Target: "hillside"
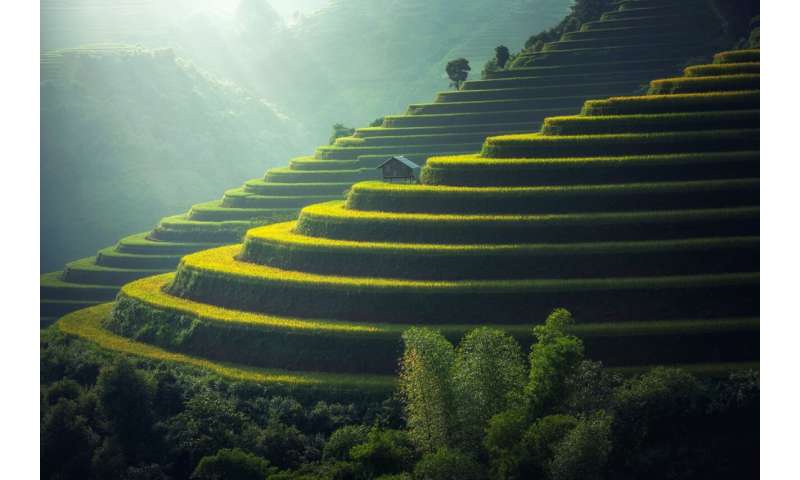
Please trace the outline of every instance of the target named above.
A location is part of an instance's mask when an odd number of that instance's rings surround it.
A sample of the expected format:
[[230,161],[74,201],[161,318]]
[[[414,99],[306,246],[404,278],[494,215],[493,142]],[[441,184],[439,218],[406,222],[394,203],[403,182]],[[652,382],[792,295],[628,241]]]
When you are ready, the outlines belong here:
[[541,321],[555,307],[568,307],[580,321],[573,331],[583,339],[588,356],[611,366],[631,368],[670,363],[710,374],[749,366],[758,361],[759,314],[759,50],[742,50],[716,54],[713,63],[688,67],[682,76],[651,81],[648,94],[586,101],[579,115],[548,117],[539,132],[487,138],[480,154],[434,157],[424,167],[421,186],[362,181],[354,186],[347,199],[304,207],[298,220],[249,230],[244,243],[203,251],[184,257],[177,272],[143,279],[126,285],[115,303],[68,315],[59,324],[63,329],[111,346],[120,336],[135,340],[126,351],[164,349],[212,363],[222,361],[257,367],[290,370],[296,383],[309,371],[315,385],[328,383],[332,389],[379,388],[374,374],[391,374],[396,367],[401,332],[410,324],[434,325],[456,340],[475,324],[490,324],[508,331],[526,345],[531,344],[530,325]]
[[218,81],[173,54],[171,50],[150,50],[122,45],[105,44],[49,52],[41,57],[41,268],[46,271],[56,268],[69,259],[86,255],[126,233],[146,228],[158,220],[157,212],[181,209],[218,191],[221,185],[235,183],[270,164],[275,164],[303,147],[299,126],[275,108],[241,89]]
[[494,2],[490,10],[482,0],[465,0],[455,8],[447,0],[330,0],[325,7],[287,27],[265,0],[220,1],[218,9],[202,8],[202,2],[155,2],[151,0],[100,2],[89,0],[46,0],[42,7],[42,51],[88,43],[112,41],[137,44],[149,48],[173,48],[177,55],[266,98],[302,123],[317,144],[325,139],[332,123],[364,124],[384,114],[401,110],[405,105],[449,84],[443,69],[448,60],[465,55],[472,64],[474,79],[498,45],[519,46],[532,34],[555,23],[566,14],[569,0],[502,0]]
[[[154,230],[121,238],[115,246],[102,249],[96,256],[70,262],[62,272],[52,272],[42,277],[42,315],[46,320],[75,309],[112,299],[121,285],[135,279],[173,269],[182,255],[218,245],[239,242],[247,228],[295,218],[302,206],[341,198],[354,182],[375,178],[375,167],[389,155],[402,154],[421,164],[431,155],[467,153],[479,150],[486,136],[529,131],[538,126],[546,116],[577,113],[585,100],[604,96],[632,94],[653,78],[678,73],[688,59],[711,52],[725,37],[719,35],[719,20],[711,10],[699,10],[695,23],[687,24],[677,15],[668,16],[660,27],[678,29],[682,34],[665,42],[658,30],[633,27],[614,30],[605,27],[610,20],[599,20],[582,32],[566,33],[564,39],[548,44],[549,50],[571,45],[571,35],[582,34],[593,48],[562,48],[555,54],[529,54],[533,67],[519,67],[492,73],[488,79],[467,81],[460,90],[440,92],[433,102],[411,104],[404,115],[386,115],[381,126],[358,128],[353,137],[338,138],[334,145],[321,146],[311,155],[291,159],[288,166],[269,169],[263,177],[250,180],[240,187],[226,191],[221,199],[194,205],[187,213],[163,218]],[[691,0],[675,0],[669,7],[678,12],[687,5],[695,5]],[[626,13],[622,3],[617,11],[635,18],[643,16],[636,10]],[[609,62],[609,52],[624,58]],[[619,47],[636,41],[641,47]],[[608,38],[609,29],[616,35]]]

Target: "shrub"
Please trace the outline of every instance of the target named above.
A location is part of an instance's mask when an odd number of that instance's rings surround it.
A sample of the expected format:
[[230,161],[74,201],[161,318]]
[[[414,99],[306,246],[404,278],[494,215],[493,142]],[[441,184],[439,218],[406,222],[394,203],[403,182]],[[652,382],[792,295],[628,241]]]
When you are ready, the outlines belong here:
[[253,454],[235,448],[233,449],[221,449],[216,454],[202,458],[195,469],[191,478],[199,480],[262,480],[275,470],[270,467],[269,462]]
[[504,69],[506,64],[510,57],[509,50],[505,45],[501,45],[495,48],[495,58],[496,64],[499,69]]
[[328,439],[323,450],[323,460],[350,460],[350,452],[352,448],[366,442],[369,432],[369,428],[363,425],[349,425],[341,428],[332,433]]
[[563,440],[566,435],[576,427],[578,421],[574,416],[557,414],[543,417],[539,419],[531,425],[525,433],[523,439],[524,445],[530,454],[532,463],[538,471],[539,475],[549,473],[549,463],[553,458],[557,445]]
[[329,145],[333,145],[339,137],[348,137],[356,133],[354,128],[347,127],[340,123],[335,123],[332,128],[332,133],[329,139]]
[[604,468],[612,447],[610,434],[612,418],[603,412],[599,412],[589,417],[581,419],[564,437],[555,447],[553,458],[549,465],[550,477],[554,480],[598,480],[604,478]]
[[434,452],[424,455],[415,467],[412,478],[415,480],[479,480],[485,478],[482,465],[477,462],[474,458],[462,452],[450,449],[442,448]]
[[410,437],[406,432],[397,430],[381,430],[374,427],[368,434],[366,442],[351,448],[350,455],[352,459],[363,466],[368,473],[369,478],[387,474],[394,474],[410,470],[416,459],[415,451]]

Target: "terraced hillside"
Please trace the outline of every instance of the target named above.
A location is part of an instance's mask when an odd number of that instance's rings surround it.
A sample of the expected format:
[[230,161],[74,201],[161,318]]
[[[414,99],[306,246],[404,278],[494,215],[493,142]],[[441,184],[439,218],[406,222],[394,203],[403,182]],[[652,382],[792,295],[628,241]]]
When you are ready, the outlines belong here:
[[124,286],[112,310],[108,304],[67,315],[59,324],[64,330],[86,336],[114,349],[114,342],[123,342],[131,352],[153,349],[215,364],[281,369],[336,387],[353,387],[359,378],[377,389],[396,368],[402,330],[410,324],[434,325],[454,339],[476,324],[490,324],[506,330],[528,345],[532,324],[541,322],[553,307],[568,307],[580,322],[573,330],[584,339],[588,356],[614,367],[635,368],[655,364],[682,365],[699,372],[729,371],[759,361],[759,51],[745,50],[719,53],[712,64],[687,67],[683,76],[651,81],[648,94],[587,101],[578,115],[547,117],[539,132],[489,137],[479,154],[432,157],[424,168],[420,186],[367,181],[355,184],[346,199],[306,206],[297,220],[250,229],[243,244],[215,248],[185,256],[176,272],[142,279]]
[[[185,214],[164,218],[154,230],[124,238],[117,245],[100,251],[98,255],[68,264],[64,271],[46,274],[42,280],[42,315],[46,322],[66,312],[112,299],[119,286],[134,279],[171,270],[182,255],[217,245],[238,242],[248,228],[295,217],[301,207],[323,201],[341,199],[348,188],[356,182],[375,178],[375,167],[389,155],[400,154],[421,163],[430,156],[460,154],[478,151],[487,136],[534,131],[546,116],[576,113],[586,99],[633,93],[652,78],[675,73],[688,58],[706,53],[715,39],[711,32],[717,32],[717,20],[709,13],[698,12],[698,3],[690,0],[636,0],[619,3],[616,12],[624,17],[630,11],[648,27],[618,26],[615,18],[592,23],[585,31],[570,33],[561,41],[548,44],[549,55],[531,54],[530,65],[493,73],[490,79],[467,81],[461,90],[439,93],[433,102],[410,105],[404,114],[385,116],[382,126],[357,129],[354,136],[339,138],[335,145],[319,147],[313,155],[291,159],[289,166],[268,170],[263,178],[250,180],[240,187],[226,192],[222,199],[194,206]],[[648,16],[638,11],[641,5],[654,10],[654,18],[662,18],[664,11],[685,12],[690,4],[699,19],[687,25],[676,15],[670,15],[670,27],[681,32],[681,37],[666,42],[659,31],[650,28]],[[607,53],[626,41],[642,47],[610,59]],[[576,33],[581,33],[583,43],[578,49],[570,46]]]

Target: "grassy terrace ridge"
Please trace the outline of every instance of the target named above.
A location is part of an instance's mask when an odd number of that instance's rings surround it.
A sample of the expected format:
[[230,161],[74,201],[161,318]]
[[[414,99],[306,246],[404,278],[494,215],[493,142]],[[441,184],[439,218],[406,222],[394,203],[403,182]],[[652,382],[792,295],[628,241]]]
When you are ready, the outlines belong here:
[[338,193],[343,194],[353,184],[349,182],[330,183],[326,182],[308,183],[288,183],[266,182],[263,178],[249,180],[245,183],[243,188],[247,191],[257,194],[268,195],[300,195],[319,194],[321,195]]
[[379,212],[351,210],[344,208],[343,202],[331,202],[305,207],[298,220],[296,231],[307,236],[366,241],[392,241],[414,243],[487,243],[571,241],[578,242],[601,240],[642,240],[683,237],[703,237],[715,234],[730,236],[748,235],[757,230],[759,211],[758,207],[671,210],[636,212],[544,214],[465,215]]
[[743,62],[741,63],[712,64],[688,66],[684,70],[684,75],[688,77],[703,77],[717,75],[753,74],[760,74],[760,62]]
[[756,109],[760,107],[760,91],[743,91],[697,93],[615,97],[604,99],[586,101],[580,113],[586,115],[642,114],[653,113],[675,113],[701,111],[734,110]]
[[734,151],[757,147],[760,139],[759,129],[706,130],[673,132],[621,133],[610,134],[549,136],[541,133],[513,134],[486,138],[480,155],[496,158],[525,156],[530,157],[554,157],[566,155],[582,156],[603,155],[634,155],[646,153],[676,153]]
[[645,133],[669,131],[686,131],[706,129],[732,129],[757,128],[760,123],[760,111],[756,109],[740,110],[647,114],[604,115],[577,115],[546,118],[542,125],[541,133],[548,135],[565,135],[617,133]]
[[48,298],[56,300],[63,299],[84,300],[101,301],[113,300],[119,289],[115,286],[100,284],[90,284],[72,283],[62,280],[62,271],[57,272],[50,272],[42,275],[40,281],[40,293],[43,298]]
[[[234,358],[237,363],[305,370],[332,370],[383,373],[394,372],[401,347],[400,335],[410,325],[362,323],[279,317],[223,308],[171,296],[163,292],[172,274],[134,282],[124,287],[114,310],[104,321],[104,326],[114,333],[188,353],[198,352],[225,351],[225,357]],[[636,337],[640,343],[659,347],[662,353],[667,346],[681,344],[694,352],[691,356],[660,357],[668,362],[691,360],[701,361],[711,359],[687,346],[712,337],[722,340],[725,360],[749,360],[751,355],[736,354],[741,338],[757,334],[759,322],[754,318],[722,318],[710,320],[686,320],[573,325],[571,331],[584,338],[588,350],[605,357],[609,352],[608,345],[616,336]],[[504,325],[494,325],[514,336],[526,347],[533,342],[532,324]],[[449,338],[456,341],[475,325],[439,325],[439,330]],[[644,362],[656,360],[652,355],[638,355],[638,360]],[[635,363],[637,356],[628,356]]]
[[511,98],[516,99],[546,97],[564,97],[572,95],[579,95],[584,96],[587,91],[600,90],[612,91],[617,89],[626,90],[633,90],[639,86],[639,80],[630,78],[609,82],[587,82],[588,79],[584,76],[583,83],[567,84],[566,85],[549,83],[548,85],[538,86],[513,87],[498,89],[466,90],[459,90],[439,92],[436,97],[436,102],[461,102],[496,99],[501,100]]
[[248,232],[239,260],[288,270],[354,276],[452,280],[469,278],[494,279],[529,278],[533,277],[550,278],[663,275],[758,271],[758,236],[664,240],[573,243],[461,244],[439,244],[349,241],[304,236],[293,232],[294,221],[257,228]]
[[736,50],[721,52],[714,55],[713,62],[715,64],[742,63],[747,62],[760,62],[760,49],[745,49],[743,50]]
[[157,269],[173,268],[178,262],[181,256],[180,254],[154,254],[146,255],[120,252],[114,247],[107,247],[98,251],[96,258],[96,263],[101,266],[122,268]]
[[455,156],[431,157],[421,173],[423,183],[430,185],[471,186],[537,186],[572,185],[598,183],[624,183],[654,181],[691,181],[695,180],[758,177],[760,169],[760,155],[758,151],[721,152],[605,157],[541,158],[486,158],[475,154]]
[[756,177],[718,180],[701,180],[677,182],[648,182],[621,184],[599,184],[560,186],[522,187],[462,187],[427,185],[400,185],[381,182],[362,182],[354,185],[346,201],[346,208],[353,210],[416,213],[493,214],[500,213],[570,213],[595,211],[656,210],[702,207],[713,208],[728,206],[757,205],[759,198],[759,181]]
[[346,277],[285,270],[236,260],[242,249],[242,245],[231,245],[190,254],[183,258],[175,280],[188,269],[223,277],[256,280],[260,283],[273,283],[307,285],[312,285],[316,288],[340,288],[355,287],[377,290],[391,289],[406,290],[424,290],[442,293],[453,291],[465,292],[508,291],[540,291],[544,292],[563,290],[605,290],[619,288],[654,289],[678,288],[690,284],[702,285],[715,284],[741,285],[751,284],[758,279],[758,273],[747,273],[724,275],[710,275],[680,276],[656,278],[596,279],[575,279],[554,281],[546,279],[437,281],[428,281],[397,279]]
[[62,279],[66,282],[91,284],[98,285],[115,285],[119,286],[142,276],[161,273],[166,269],[158,268],[131,268],[109,267],[99,265],[95,263],[96,257],[89,257],[77,260],[67,263]]
[[[218,306],[283,316],[342,318],[358,322],[371,322],[380,317],[384,322],[441,324],[484,323],[491,317],[495,323],[527,323],[526,319],[543,318],[556,306],[566,306],[587,323],[610,321],[661,320],[693,317],[704,318],[757,315],[758,308],[752,292],[758,291],[758,273],[737,273],[611,278],[469,280],[414,280],[383,278],[350,277],[290,271],[235,260],[242,248],[233,245],[185,256],[167,292],[172,295]],[[619,312],[619,304],[626,304],[625,312]],[[307,302],[310,294],[315,302]]]
[[[468,80],[460,87],[462,92],[474,90],[520,88],[546,86],[557,84],[569,85],[576,84],[586,84],[586,73],[576,74],[541,76],[531,76],[476,80]],[[626,70],[595,74],[593,78],[599,83],[619,81],[629,79],[633,76],[640,78],[656,78],[661,75],[675,70],[667,67],[655,68],[651,67],[640,70]]]
[[701,93],[725,91],[733,91],[756,90],[760,88],[760,74],[731,74],[729,75],[699,76],[691,77],[680,77],[660,79],[651,81],[650,86],[649,93],[654,94]]
[[149,238],[150,232],[143,232],[122,238],[114,248],[117,252],[122,253],[145,255],[181,255],[193,252],[199,249],[211,248],[220,245],[216,243],[180,242],[155,241]]
[[112,310],[112,304],[102,304],[87,310],[74,312],[60,319],[57,324],[58,329],[63,333],[81,338],[95,344],[104,349],[159,361],[175,362],[204,369],[233,380],[284,385],[291,389],[304,388],[319,389],[333,394],[354,391],[365,396],[378,395],[388,396],[395,387],[394,376],[332,374],[313,372],[293,372],[275,369],[263,369],[236,365],[223,362],[214,362],[198,357],[173,352],[113,334],[102,328],[102,322]]
[[444,126],[456,124],[461,125],[483,124],[490,123],[498,124],[505,123],[515,124],[524,121],[530,121],[535,118],[540,120],[551,115],[574,114],[578,106],[573,106],[553,108],[523,108],[518,105],[513,105],[510,109],[503,111],[426,114],[411,114],[389,115],[384,118],[384,125],[393,128]]
[[480,133],[488,131],[497,131],[498,129],[515,128],[530,128],[530,122],[520,122],[515,125],[507,123],[503,124],[493,124],[493,123],[469,125],[436,126],[422,127],[406,127],[402,128],[380,127],[366,127],[356,129],[354,136],[361,138],[369,138],[381,136],[386,136],[395,137],[405,135],[435,135],[457,133]]

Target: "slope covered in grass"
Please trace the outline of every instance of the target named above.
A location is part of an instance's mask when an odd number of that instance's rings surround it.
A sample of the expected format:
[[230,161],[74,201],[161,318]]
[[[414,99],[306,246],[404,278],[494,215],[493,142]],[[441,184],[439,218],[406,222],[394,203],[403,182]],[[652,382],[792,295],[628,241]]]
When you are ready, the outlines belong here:
[[[430,325],[456,336],[476,324],[496,325],[529,344],[531,325],[541,322],[554,307],[571,309],[578,321],[575,332],[584,339],[589,357],[616,367],[635,369],[654,364],[690,365],[697,369],[751,367],[759,358],[759,176],[758,109],[743,115],[736,101],[686,115],[671,97],[685,94],[662,92],[663,81],[654,80],[645,96],[619,96],[607,101],[626,107],[622,113],[593,113],[589,101],[581,114],[545,119],[539,132],[488,137],[480,154],[434,157],[424,169],[422,186],[358,182],[345,200],[305,206],[298,220],[250,230],[243,245],[220,247],[184,256],[175,275],[147,278],[126,286],[102,326],[106,331],[176,351],[258,367],[287,368],[296,372],[392,373],[400,344],[399,333],[406,325]],[[548,184],[524,182],[529,169],[541,165],[566,164],[568,168],[551,170]],[[571,174],[592,168],[594,163],[614,165],[615,177],[587,176],[577,185]],[[714,86],[692,98],[720,95],[735,72],[721,69]],[[717,54],[714,64],[731,64],[745,56],[751,64],[759,52]],[[750,99],[759,97],[758,82],[738,93]],[[508,186],[493,178],[497,175],[523,180]],[[467,166],[476,174],[467,183],[459,180]],[[717,169],[720,161],[737,162],[741,168]],[[695,164],[703,168],[685,168],[682,178],[674,178],[674,171]]]
[[[753,124],[759,97],[751,92],[691,93],[626,98],[625,108],[641,108],[636,98],[657,99],[646,104],[662,108],[618,117],[561,117],[579,112],[586,99],[632,94],[655,77],[679,75],[681,65],[692,55],[708,53],[720,38],[717,18],[690,0],[673,0],[665,9],[680,13],[690,8],[704,13],[703,21],[682,30],[681,40],[671,44],[665,57],[663,49],[641,48],[620,62],[605,62],[605,47],[626,38],[640,45],[663,45],[662,33],[634,27],[623,29],[612,37],[591,38],[592,48],[573,49],[564,38],[547,44],[548,48],[570,47],[561,50],[558,63],[531,60],[532,66],[489,72],[486,79],[465,81],[461,89],[439,93],[432,102],[409,105],[405,113],[386,116],[380,125],[356,129],[352,136],[338,138],[332,145],[319,146],[313,154],[290,159],[287,167],[271,168],[260,178],[249,180],[239,188],[227,190],[222,199],[194,205],[187,213],[163,218],[154,230],[138,235],[135,249],[128,238],[98,255],[94,263],[112,271],[124,266],[135,269],[139,255],[141,276],[150,273],[151,266],[171,256],[177,264],[173,246],[180,243],[183,254],[218,244],[238,242],[248,228],[294,218],[303,206],[342,198],[353,183],[377,178],[375,168],[390,155],[402,154],[421,165],[431,156],[463,154],[480,150],[487,136],[532,132],[548,115],[547,132],[614,132],[614,128],[636,125],[638,138],[643,141],[667,137],[666,147],[702,136],[712,148],[717,134],[697,133],[694,129],[717,125],[747,127]],[[732,179],[754,164],[739,151],[722,158],[713,153],[682,154],[673,149],[673,156],[647,155],[592,159],[594,168],[575,170],[585,161],[576,158],[552,159],[552,163],[538,162],[535,170],[523,175],[521,169],[505,177],[501,172],[475,180],[479,182],[495,181],[521,185],[546,185],[555,180],[560,183],[587,177],[601,178],[615,171],[629,181],[652,178],[645,163],[671,175],[667,180],[698,180],[706,170],[708,179],[719,178],[718,166],[736,166],[725,170]],[[98,280],[96,269],[87,264],[87,275],[80,276],[79,268],[70,268],[72,280]],[[714,113],[696,112],[706,105],[719,103],[738,107],[733,111]],[[425,168],[426,182],[437,183],[438,168]],[[615,114],[619,101],[609,106],[591,103],[592,107]],[[665,117],[646,116],[666,109],[681,111]],[[508,212],[516,208],[501,195],[492,204],[506,204]],[[52,316],[53,311],[43,303],[42,316]],[[304,222],[309,229],[313,216],[308,210]],[[663,126],[674,132],[658,136]],[[725,192],[715,189],[717,198],[725,197]],[[573,172],[569,175],[559,174],[564,167]],[[131,279],[129,270],[118,273]],[[484,238],[493,236],[486,228]],[[705,194],[695,188],[695,196]],[[677,19],[670,26],[681,26]]]

